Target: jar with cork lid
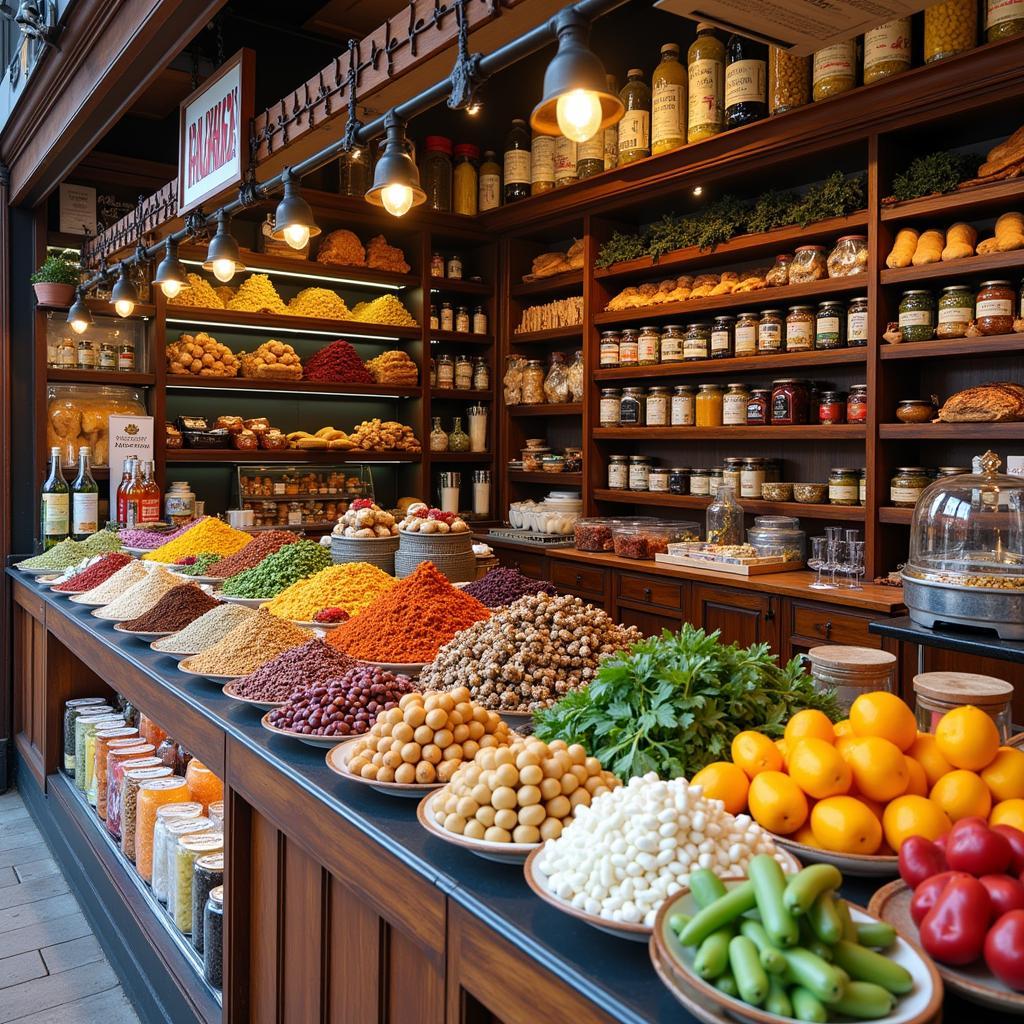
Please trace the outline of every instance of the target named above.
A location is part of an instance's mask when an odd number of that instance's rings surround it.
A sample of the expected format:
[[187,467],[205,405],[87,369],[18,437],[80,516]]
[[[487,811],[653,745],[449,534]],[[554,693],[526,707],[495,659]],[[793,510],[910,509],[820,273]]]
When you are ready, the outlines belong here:
[[[862,694],[874,691],[897,693],[895,675],[897,658],[891,653],[871,648],[852,646],[825,645],[812,648],[807,654],[811,674],[817,687],[823,690],[834,689],[840,706],[844,712],[848,712],[855,699]],[[830,624],[825,623],[826,636],[831,630]]]
[[918,728],[922,732],[934,733],[945,714],[964,705],[973,705],[987,713],[994,721],[999,732],[1000,742],[1005,744],[1012,732],[1012,707],[1013,685],[1007,681],[994,677],[975,673],[946,671],[935,671],[915,674],[913,682],[915,701],[915,712]]

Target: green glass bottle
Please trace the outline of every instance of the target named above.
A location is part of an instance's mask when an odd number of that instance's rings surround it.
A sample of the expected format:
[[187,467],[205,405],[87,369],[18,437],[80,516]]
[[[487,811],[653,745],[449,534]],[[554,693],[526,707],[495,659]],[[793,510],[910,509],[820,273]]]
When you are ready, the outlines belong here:
[[69,489],[61,468],[61,449],[53,446],[50,450],[50,464],[49,473],[42,486],[41,495],[41,519],[40,538],[46,551],[69,536]]
[[90,471],[90,447],[84,446],[79,448],[79,460],[78,473],[71,485],[71,537],[76,540],[82,540],[98,530],[98,503],[99,491],[98,486]]

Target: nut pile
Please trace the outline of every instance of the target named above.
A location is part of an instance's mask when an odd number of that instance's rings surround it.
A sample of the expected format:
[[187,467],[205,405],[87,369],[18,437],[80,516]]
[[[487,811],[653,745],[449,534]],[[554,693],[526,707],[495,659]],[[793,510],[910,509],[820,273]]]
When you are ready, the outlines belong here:
[[383,421],[377,418],[359,423],[348,436],[353,448],[371,451],[400,450],[412,452],[421,452],[421,445],[411,427],[402,424],[395,421]]
[[302,376],[301,360],[291,345],[271,339],[261,344],[253,353],[242,353],[240,357],[243,377],[299,380]]
[[456,771],[443,795],[433,801],[431,809],[438,824],[448,831],[474,839],[508,843],[536,843],[560,837],[564,826],[580,805],[589,806],[593,798],[622,784],[617,777],[603,769],[596,758],[587,756],[583,747],[577,744],[568,747],[561,739],[548,744],[534,737],[515,740],[508,748],[489,748],[480,751],[472,763],[465,764]]
[[188,272],[187,277],[190,286],[182,289],[174,298],[168,300],[168,305],[201,308],[208,308],[219,309],[224,308],[224,303],[217,293],[208,281],[200,275]]
[[431,784],[437,782],[448,782],[463,762],[472,760],[482,748],[507,747],[510,741],[510,730],[497,714],[472,703],[467,688],[459,687],[450,692],[424,695],[418,692],[411,692],[402,697],[398,706],[380,714],[368,734],[355,745],[348,762],[349,771],[366,779],[383,782]]
[[554,584],[546,580],[537,580],[524,575],[515,569],[500,567],[490,571],[483,577],[470,583],[462,589],[488,607],[494,608],[510,604],[521,597],[533,594],[542,593],[553,595],[557,593]]
[[267,702],[282,702],[298,691],[307,691],[315,687],[322,687],[327,681],[340,678],[357,664],[354,660],[314,638],[301,645],[288,650],[262,665],[254,672],[236,681],[233,688],[236,696]]
[[406,515],[398,525],[399,530],[411,533],[433,534],[468,533],[470,528],[463,519],[453,512],[447,512],[435,507],[429,507],[423,503],[415,503],[408,508]]
[[194,334],[184,334],[179,337],[178,341],[167,345],[166,356],[168,372],[172,374],[188,374],[204,376],[215,376],[232,377],[237,376],[240,364],[238,357],[226,346],[205,332],[201,332]]
[[369,499],[356,499],[339,519],[332,532],[336,536],[367,539],[393,536],[398,534],[398,527],[393,514],[382,509]]
[[573,596],[536,594],[519,599],[459,633],[441,648],[432,664],[424,669],[420,682],[424,690],[448,690],[454,685],[468,687],[471,697],[485,707],[509,711],[530,711],[548,706],[570,691],[586,685],[595,677],[601,659],[642,639],[639,629],[618,625],[603,611]]
[[324,683],[305,687],[292,694],[282,706],[271,710],[268,721],[275,727],[306,735],[346,737],[366,733],[374,724],[380,714],[397,708],[402,697],[415,691],[414,685],[408,677],[365,667],[353,667],[339,677]]

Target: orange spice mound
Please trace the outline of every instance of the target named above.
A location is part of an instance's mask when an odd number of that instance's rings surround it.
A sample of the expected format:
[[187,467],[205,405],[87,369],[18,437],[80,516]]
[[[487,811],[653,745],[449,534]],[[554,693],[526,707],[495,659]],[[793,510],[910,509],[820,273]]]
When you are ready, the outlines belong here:
[[424,663],[432,661],[440,648],[459,632],[491,614],[490,609],[454,585],[429,561],[419,565],[415,571],[386,590],[359,614],[329,633],[327,642],[355,658],[367,661],[398,663]]

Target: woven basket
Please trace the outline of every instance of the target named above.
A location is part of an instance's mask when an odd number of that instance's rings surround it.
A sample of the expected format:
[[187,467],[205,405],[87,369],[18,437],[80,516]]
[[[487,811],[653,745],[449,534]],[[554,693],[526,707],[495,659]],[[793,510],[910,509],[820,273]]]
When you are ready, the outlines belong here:
[[452,582],[465,582],[476,578],[476,560],[472,550],[472,534],[467,532],[458,534],[433,534],[401,533],[399,550],[394,555],[395,575],[400,578],[409,575],[424,561],[429,561]]
[[376,538],[358,538],[331,536],[331,557],[334,564],[357,562],[364,562],[374,565],[390,575],[395,575],[395,555],[399,547],[399,536]]

